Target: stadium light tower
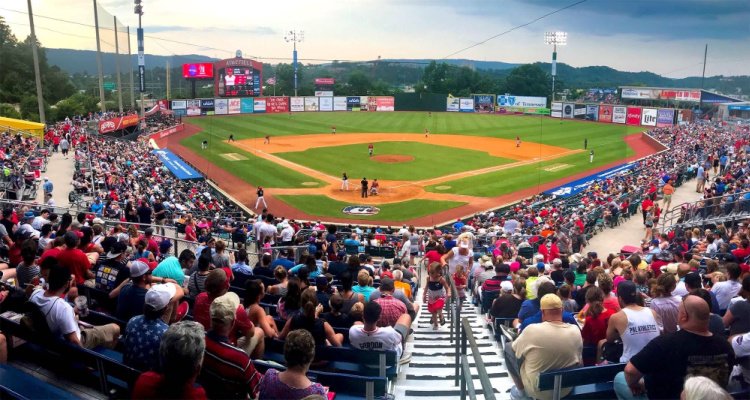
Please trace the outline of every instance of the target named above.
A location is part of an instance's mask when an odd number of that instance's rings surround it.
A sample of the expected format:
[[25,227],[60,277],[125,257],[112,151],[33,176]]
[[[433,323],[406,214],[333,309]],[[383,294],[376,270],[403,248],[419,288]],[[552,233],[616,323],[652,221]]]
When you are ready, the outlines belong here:
[[144,34],[142,26],[142,17],[144,13],[143,10],[142,0],[134,0],[135,7],[134,8],[134,12],[138,17],[137,41],[138,43],[138,70],[140,98],[140,116],[145,122],[144,98],[145,86],[145,66],[144,43]]
[[553,45],[553,54],[551,66],[552,86],[552,101],[556,100],[555,99],[555,84],[556,70],[557,48],[558,45],[563,46],[567,44],[567,32],[556,31],[558,32],[546,32],[544,36],[544,40],[545,44],[549,45]]
[[294,94],[296,98],[298,89],[298,77],[297,55],[296,44],[302,42],[304,39],[304,31],[291,30],[287,32],[284,38],[285,42],[293,42],[293,58],[294,80]]

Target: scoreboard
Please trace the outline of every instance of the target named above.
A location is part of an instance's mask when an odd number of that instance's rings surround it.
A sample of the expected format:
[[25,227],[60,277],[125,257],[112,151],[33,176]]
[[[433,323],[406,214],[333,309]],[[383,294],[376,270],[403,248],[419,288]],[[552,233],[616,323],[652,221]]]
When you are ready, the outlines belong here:
[[215,88],[215,95],[218,97],[253,97],[262,96],[262,63],[253,60],[240,58],[235,58],[216,62],[214,66]]

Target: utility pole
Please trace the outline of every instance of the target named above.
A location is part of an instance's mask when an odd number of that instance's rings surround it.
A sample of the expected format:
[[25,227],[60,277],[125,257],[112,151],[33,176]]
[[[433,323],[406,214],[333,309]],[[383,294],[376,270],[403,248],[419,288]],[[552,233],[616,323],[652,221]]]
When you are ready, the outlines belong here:
[[38,54],[33,15],[31,0],[27,0],[28,11],[30,24],[30,30],[32,53],[34,66],[36,89],[39,117],[41,123],[46,123],[43,94],[42,90]]
[[100,105],[100,109],[102,112],[106,112],[106,108],[105,95],[103,84],[103,72],[100,41],[97,2],[96,0],[93,0],[94,11],[95,21],[95,31],[96,43],[97,51],[96,56],[98,72],[99,87]]
[[701,89],[704,89],[705,72],[706,68],[707,53],[707,49],[708,45],[706,43],[704,52],[703,69],[701,83]]
[[296,29],[288,32],[284,39],[288,42],[293,42],[293,58],[294,80],[294,96],[296,97],[298,94],[298,67],[297,56],[296,43],[304,41],[304,31],[297,31]]
[[145,80],[145,66],[144,43],[144,35],[142,27],[142,19],[143,11],[142,0],[134,0],[135,5],[134,9],[134,13],[138,15],[138,23],[139,23],[137,32],[138,48],[138,64],[139,80],[140,102],[140,118],[144,124],[145,122],[144,97],[144,93],[146,89]]
[[122,89],[120,63],[119,43],[117,23],[117,18],[113,16],[114,24],[115,40],[115,44],[116,56],[115,61],[117,80],[118,104],[119,113],[123,112]]
[[166,62],[166,99],[169,100],[170,98],[171,86],[170,75],[171,77],[170,64],[170,63],[168,59]]
[[127,29],[128,45],[128,66],[129,72],[130,90],[131,108],[135,111],[135,91],[133,71],[132,64],[132,58],[130,40],[130,30],[128,25]]

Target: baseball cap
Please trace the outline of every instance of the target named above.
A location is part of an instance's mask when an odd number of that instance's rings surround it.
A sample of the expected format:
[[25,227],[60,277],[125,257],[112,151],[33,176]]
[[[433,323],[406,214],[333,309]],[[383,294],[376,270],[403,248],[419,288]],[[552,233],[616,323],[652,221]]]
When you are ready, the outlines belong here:
[[461,248],[467,248],[467,249],[469,248],[469,244],[466,242],[461,242],[459,246]]
[[114,258],[120,255],[127,250],[127,246],[122,242],[117,242],[112,245],[112,246],[109,252],[107,253],[106,258],[111,259],[109,258]]
[[171,284],[155,284],[157,285],[152,285],[145,295],[145,304],[151,307],[155,310],[160,310],[166,307],[176,292],[175,286]]
[[238,306],[240,305],[240,300],[237,294],[233,292],[227,292],[227,293],[213,300],[210,306],[210,316],[212,320],[218,320],[227,324],[231,323],[235,318]]
[[134,278],[139,277],[151,272],[149,267],[146,263],[139,261],[133,261],[130,265],[130,275]]
[[629,280],[625,280],[620,282],[617,287],[617,295],[622,299],[624,303],[629,304],[635,303],[637,300],[637,289],[635,283]]
[[105,223],[103,219],[96,217],[98,218],[94,218],[92,221],[93,224],[101,224],[103,225]]
[[556,294],[550,293],[543,296],[540,301],[540,310],[561,309],[563,307],[561,299]]
[[33,218],[37,217],[33,211],[26,211],[24,215],[24,219]]
[[500,286],[502,291],[505,292],[512,292],[513,290],[513,284],[509,281],[502,281]]

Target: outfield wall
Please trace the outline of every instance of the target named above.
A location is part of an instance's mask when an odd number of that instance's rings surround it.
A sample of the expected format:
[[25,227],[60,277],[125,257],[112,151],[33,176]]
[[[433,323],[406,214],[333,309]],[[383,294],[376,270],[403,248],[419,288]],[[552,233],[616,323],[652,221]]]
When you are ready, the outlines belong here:
[[331,112],[335,111],[366,112],[390,112],[395,110],[395,100],[393,96],[300,96],[296,97],[280,96],[271,96],[269,97],[229,98],[179,99],[169,102],[170,109],[178,116],[225,115],[245,114],[303,112]]
[[668,108],[661,108],[603,104],[587,104],[567,102],[552,102],[550,117],[556,118],[587,120],[608,123],[641,126],[651,129],[658,127],[670,127],[677,124],[683,124],[691,122],[695,117],[691,110]]

